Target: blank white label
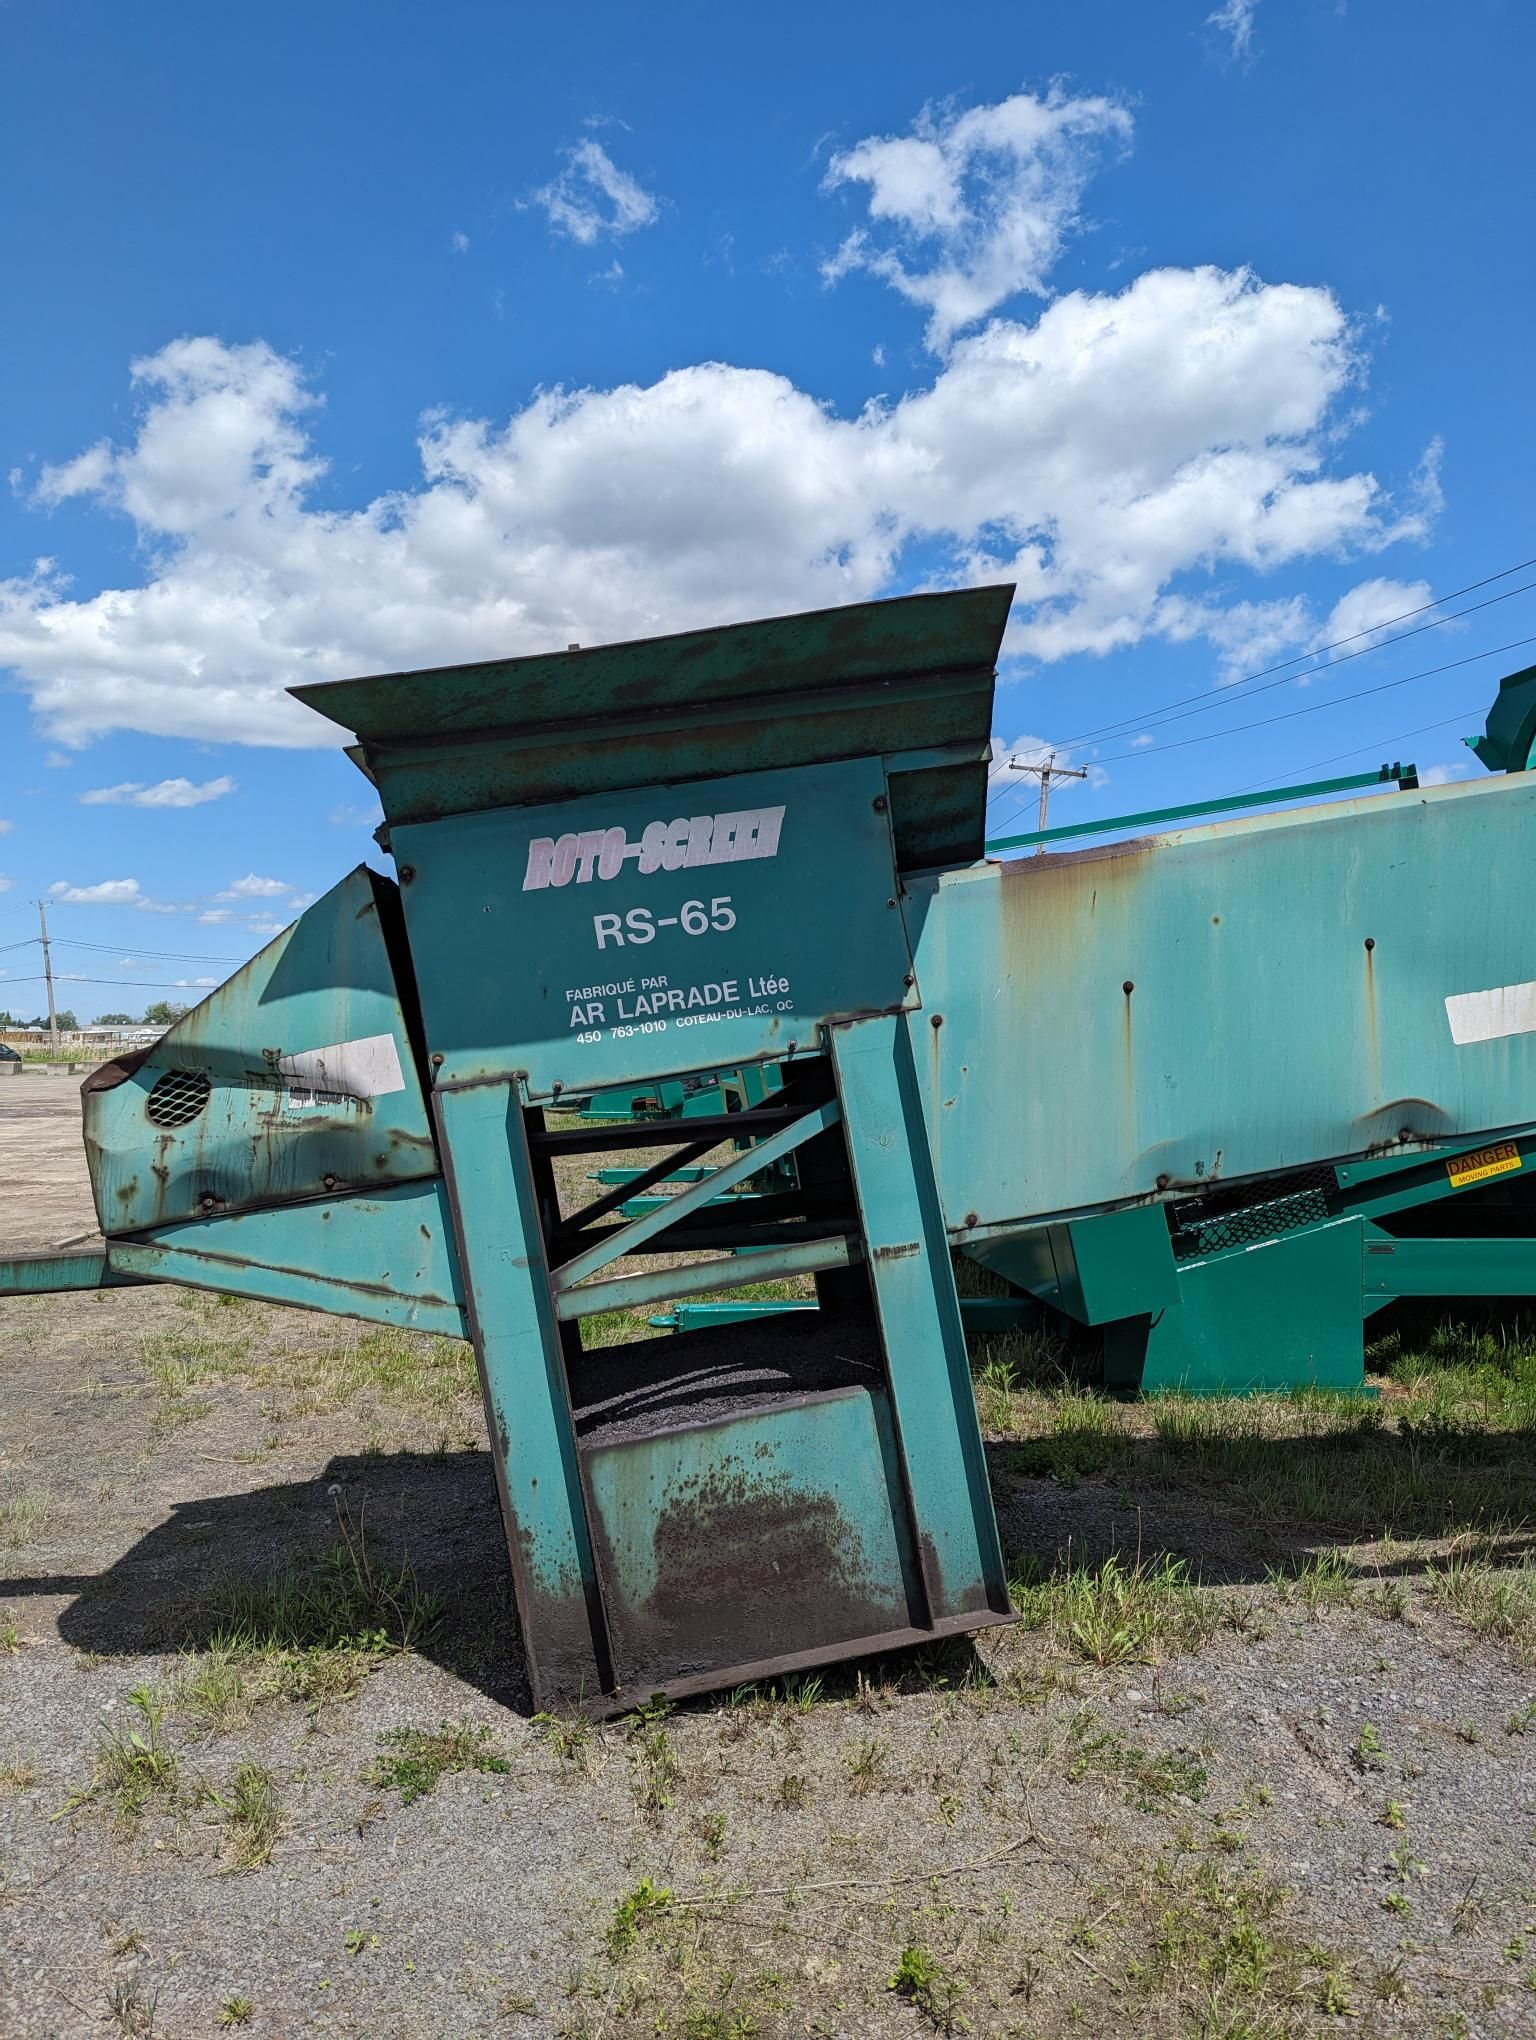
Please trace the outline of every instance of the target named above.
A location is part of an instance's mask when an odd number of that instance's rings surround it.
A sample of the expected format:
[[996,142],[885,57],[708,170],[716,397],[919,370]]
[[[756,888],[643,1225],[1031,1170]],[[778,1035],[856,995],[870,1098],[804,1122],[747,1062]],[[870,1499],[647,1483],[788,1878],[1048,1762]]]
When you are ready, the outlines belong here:
[[1481,991],[1448,996],[1445,1005],[1453,1042],[1458,1046],[1536,1031],[1536,980]]
[[279,1058],[278,1072],[314,1090],[333,1092],[356,1098],[374,1098],[406,1089],[395,1038],[389,1033],[347,1041]]

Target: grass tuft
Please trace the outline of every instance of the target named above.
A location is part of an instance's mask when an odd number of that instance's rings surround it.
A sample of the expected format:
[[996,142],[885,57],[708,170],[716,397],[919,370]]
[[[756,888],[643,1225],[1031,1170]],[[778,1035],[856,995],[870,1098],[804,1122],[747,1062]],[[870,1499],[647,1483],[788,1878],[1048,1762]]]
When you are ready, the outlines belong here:
[[0,1502],[0,1547],[18,1549],[33,1543],[46,1531],[56,1514],[56,1506],[51,1490],[44,1488],[20,1489]]
[[1430,1588],[1456,1618],[1478,1633],[1510,1643],[1522,1657],[1536,1656],[1536,1563],[1527,1557],[1518,1565],[1501,1567],[1485,1559],[1456,1557],[1444,1566],[1432,1566],[1427,1574]]
[[216,1732],[242,1718],[264,1699],[291,1698],[314,1708],[355,1696],[365,1678],[391,1657],[415,1648],[441,1621],[442,1603],[420,1591],[408,1559],[382,1566],[370,1554],[361,1516],[355,1525],[344,1502],[337,1500],[340,1541],[309,1570],[273,1575],[260,1584],[232,1583],[216,1593],[205,1619],[214,1632],[205,1654],[188,1661],[175,1690],[175,1705]]
[[161,1734],[165,1707],[150,1687],[142,1684],[130,1690],[128,1701],[140,1725],[117,1729],[105,1728],[98,1742],[89,1786],[69,1800],[65,1812],[88,1803],[111,1803],[115,1825],[120,1833],[130,1832],[145,1809],[155,1800],[167,1806],[175,1804],[179,1775],[178,1759]]
[[434,1730],[403,1728],[382,1732],[378,1740],[387,1754],[381,1755],[366,1776],[365,1782],[399,1792],[402,1805],[408,1805],[432,1793],[445,1775],[470,1771],[499,1774],[509,1774],[512,1765],[495,1747],[488,1726],[444,1723]]
[[1044,1631],[1057,1647],[1101,1667],[1135,1661],[1150,1662],[1167,1652],[1195,1648],[1213,1634],[1224,1618],[1220,1604],[1192,1579],[1185,1561],[1166,1555],[1153,1564],[1128,1564],[1116,1553],[1096,1568],[1080,1565],[1047,1576],[1036,1569],[1010,1586],[1014,1605],[1025,1627]]
[[282,1829],[274,1783],[269,1772],[255,1763],[245,1762],[236,1767],[229,1797],[215,1797],[214,1802],[224,1813],[231,1870],[253,1869],[268,1862]]

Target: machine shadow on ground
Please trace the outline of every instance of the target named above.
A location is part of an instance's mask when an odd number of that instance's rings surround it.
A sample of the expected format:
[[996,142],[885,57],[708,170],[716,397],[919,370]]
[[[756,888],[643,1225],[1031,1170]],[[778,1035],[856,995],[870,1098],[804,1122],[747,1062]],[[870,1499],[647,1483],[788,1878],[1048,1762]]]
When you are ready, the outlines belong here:
[[[36,1595],[74,1595],[59,1617],[59,1635],[79,1651],[118,1658],[206,1648],[231,1631],[231,1611],[279,1604],[277,1644],[312,1645],[314,1635],[282,1636],[282,1589],[313,1579],[331,1556],[385,1583],[386,1630],[403,1581],[411,1603],[411,1649],[496,1704],[531,1712],[526,1663],[488,1452],[462,1450],[335,1456],[317,1477],[184,1502],[101,1573],[0,1578],[0,1602]],[[1354,1425],[1300,1446],[1294,1438],[1244,1443],[1243,1489],[1232,1488],[1222,1440],[1181,1454],[1177,1480],[1170,1480],[1167,1450],[1155,1437],[1119,1437],[1108,1465],[1045,1471],[1039,1441],[996,1440],[987,1445],[989,1475],[1011,1576],[1042,1577],[1075,1565],[1184,1563],[1193,1582],[1212,1590],[1261,1585],[1334,1552],[1367,1579],[1420,1578],[1444,1551],[1423,1511],[1426,1492],[1422,1446],[1383,1432],[1369,1404]],[[1337,1520],[1300,1522],[1256,1513],[1242,1490],[1282,1492],[1301,1449],[1322,1457],[1325,1483],[1346,1495],[1368,1455],[1401,1457],[1415,1500],[1414,1522],[1378,1522],[1370,1532],[1342,1506]],[[923,1684],[986,1679],[983,1660],[970,1643],[960,1640],[879,1660],[878,1677],[898,1687],[911,1672]],[[1463,1471],[1480,1453],[1536,1463],[1536,1431],[1469,1432],[1450,1444]],[[1500,1537],[1504,1563],[1536,1555],[1536,1537],[1506,1520],[1477,1526]],[[1352,1544],[1385,1535],[1400,1540],[1359,1563],[1347,1555]],[[857,1679],[860,1664],[826,1671],[828,1692]],[[1441,1529],[1453,1514],[1448,1480],[1446,1502]]]

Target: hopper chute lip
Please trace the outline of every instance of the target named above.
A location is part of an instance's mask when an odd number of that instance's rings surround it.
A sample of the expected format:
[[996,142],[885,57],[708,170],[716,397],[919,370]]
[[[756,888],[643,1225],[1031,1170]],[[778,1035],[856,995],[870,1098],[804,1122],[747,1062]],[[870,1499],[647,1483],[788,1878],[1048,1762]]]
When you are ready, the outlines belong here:
[[369,745],[414,744],[487,732],[681,711],[703,704],[784,696],[862,681],[881,682],[921,695],[925,677],[974,673],[990,687],[1015,587],[1005,583],[892,598],[606,645],[295,686],[289,694]]

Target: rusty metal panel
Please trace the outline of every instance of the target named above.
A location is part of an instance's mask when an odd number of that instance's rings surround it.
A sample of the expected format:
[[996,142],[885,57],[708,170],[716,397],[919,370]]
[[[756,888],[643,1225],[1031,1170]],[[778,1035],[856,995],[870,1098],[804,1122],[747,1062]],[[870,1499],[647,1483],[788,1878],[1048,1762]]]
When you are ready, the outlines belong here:
[[785,1403],[704,1427],[665,1429],[608,1442],[602,1434],[582,1448],[598,1568],[612,1641],[616,1684],[634,1698],[692,1677],[827,1647],[855,1653],[862,1640],[913,1626],[907,1588],[913,1558],[904,1534],[904,1507],[879,1476],[892,1462],[889,1410],[880,1390],[852,1387]]
[[920,1056],[924,1110],[949,1226],[971,1236],[1027,1218],[1095,1209],[1168,1191],[1518,1126],[1536,1118],[1536,1032],[1457,1042],[1446,1002],[1536,980],[1536,924],[1530,912],[1529,847],[1536,829],[1536,783],[1524,774],[1194,828],[1087,852],[986,864],[920,884],[910,914],[927,1039]]
[[144,1052],[102,1066],[83,1086],[86,1149],[99,1221],[106,1235],[133,1233],[164,1224],[432,1177],[439,1169],[419,1071],[409,964],[398,928],[398,893],[391,882],[360,866]]

